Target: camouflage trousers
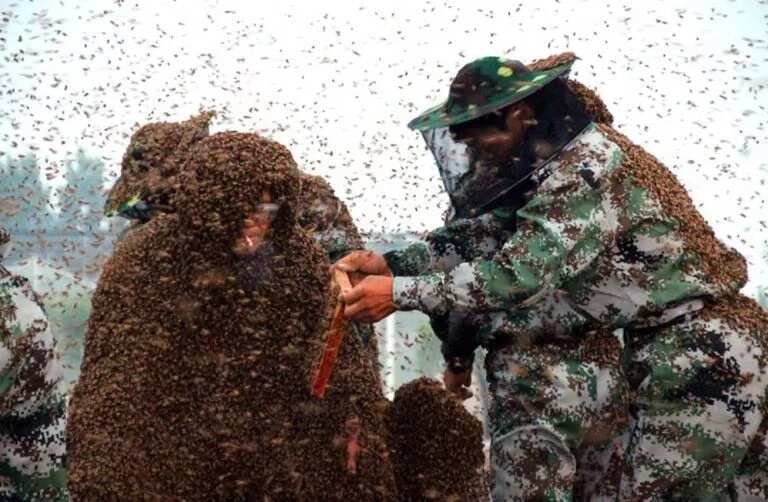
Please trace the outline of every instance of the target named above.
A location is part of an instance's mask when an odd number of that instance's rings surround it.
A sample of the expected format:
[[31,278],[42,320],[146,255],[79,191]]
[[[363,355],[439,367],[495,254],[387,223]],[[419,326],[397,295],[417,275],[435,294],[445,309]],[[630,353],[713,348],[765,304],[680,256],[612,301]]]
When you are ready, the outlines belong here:
[[621,436],[627,425],[627,386],[621,370],[621,346],[617,336],[609,332],[592,332],[581,338],[528,344],[517,343],[491,349],[485,359],[492,404],[490,411],[491,433],[491,494],[494,501],[514,501],[535,500],[568,501],[576,499],[616,499],[619,485],[623,447]]
[[626,332],[626,374],[634,394],[624,472],[621,483],[621,500],[767,500],[768,496],[767,388],[768,334],[763,324],[737,325],[704,309],[699,313],[665,327]]

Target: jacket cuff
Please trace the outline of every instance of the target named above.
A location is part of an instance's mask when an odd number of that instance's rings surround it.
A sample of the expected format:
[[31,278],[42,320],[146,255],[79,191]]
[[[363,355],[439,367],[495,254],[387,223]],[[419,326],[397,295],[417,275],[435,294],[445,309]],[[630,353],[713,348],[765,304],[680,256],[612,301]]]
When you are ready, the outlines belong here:
[[443,285],[445,281],[444,274],[440,273],[413,277],[394,277],[393,282],[393,301],[396,307],[400,310],[419,310],[427,314],[440,313],[447,311],[447,301],[443,292]]
[[419,310],[419,303],[418,299],[413,293],[417,290],[416,277],[396,277],[393,278],[393,302],[398,310]]
[[432,258],[428,245],[422,242],[416,242],[403,249],[391,251],[383,254],[384,258],[393,275],[396,276],[415,276],[426,272],[431,268]]

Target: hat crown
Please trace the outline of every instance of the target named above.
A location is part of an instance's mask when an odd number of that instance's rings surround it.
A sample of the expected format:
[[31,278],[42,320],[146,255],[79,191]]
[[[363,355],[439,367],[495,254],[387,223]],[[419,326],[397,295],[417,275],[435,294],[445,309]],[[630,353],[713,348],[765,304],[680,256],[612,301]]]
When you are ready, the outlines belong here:
[[449,103],[463,108],[472,105],[479,106],[489,102],[493,97],[507,90],[510,78],[523,79],[530,74],[530,70],[522,63],[518,61],[494,57],[484,57],[468,63],[459,70],[452,82],[449,89]]
[[465,122],[495,111],[523,99],[536,92],[556,78],[567,73],[573,62],[573,57],[559,65],[545,68],[531,69],[519,61],[492,56],[477,59],[463,66],[451,82],[448,99],[444,102],[426,111],[411,121],[407,126],[421,131]]

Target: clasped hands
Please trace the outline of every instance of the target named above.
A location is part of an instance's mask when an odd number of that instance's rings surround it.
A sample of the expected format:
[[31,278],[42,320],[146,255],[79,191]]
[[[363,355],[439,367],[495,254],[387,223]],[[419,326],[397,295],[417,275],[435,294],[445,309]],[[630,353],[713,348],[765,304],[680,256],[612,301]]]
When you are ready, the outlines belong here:
[[[351,320],[370,323],[379,321],[392,313],[396,310],[393,300],[393,281],[392,274],[383,256],[377,254],[370,251],[354,251],[334,264],[334,268],[350,273],[361,273],[367,276],[351,289],[341,293],[340,298],[345,304],[345,317]],[[466,400],[473,395],[469,388],[471,384],[471,370],[457,372],[447,367],[442,378],[447,390],[459,400]]]
[[358,273],[366,276],[350,290],[340,292],[340,299],[345,305],[344,314],[347,319],[365,323],[374,323],[386,317],[396,311],[393,299],[393,279],[391,271],[383,256],[370,251],[354,251],[335,263],[334,268],[349,273]]

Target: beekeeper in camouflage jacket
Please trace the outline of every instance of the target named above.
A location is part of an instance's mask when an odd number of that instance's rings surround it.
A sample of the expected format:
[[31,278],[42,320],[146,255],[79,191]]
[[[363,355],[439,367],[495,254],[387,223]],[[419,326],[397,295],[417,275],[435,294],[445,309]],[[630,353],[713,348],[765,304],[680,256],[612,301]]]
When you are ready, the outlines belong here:
[[[62,368],[54,350],[54,340],[42,308],[27,280],[11,273],[0,264],[0,501],[43,501],[66,500],[65,437],[65,398],[61,389]],[[0,227],[0,258],[10,239],[8,232]]]
[[[349,318],[374,322],[397,310],[420,310],[433,317],[454,318],[461,353],[481,343],[490,349],[486,362],[492,395],[492,495],[495,500],[568,500],[585,497],[637,500],[689,500],[768,496],[764,476],[766,392],[766,313],[737,293],[747,280],[744,258],[718,241],[674,176],[648,154],[604,123],[594,123],[586,105],[575,98],[565,77],[575,58],[570,53],[526,66],[514,61],[485,57],[462,68],[452,83],[448,100],[413,120],[409,126],[422,132],[435,157],[458,218],[494,218],[498,212],[514,215],[514,228],[492,257],[478,253],[444,269],[441,248],[417,243],[394,259],[363,251],[346,256],[337,266],[373,274],[343,296]],[[610,333],[622,328],[622,364],[632,391],[631,422],[622,466],[601,443],[615,434],[624,385]],[[622,469],[619,493],[603,491],[593,473],[583,473],[583,458],[593,449],[587,470],[606,469],[606,480]],[[448,246],[457,252],[485,241],[481,235]]]

